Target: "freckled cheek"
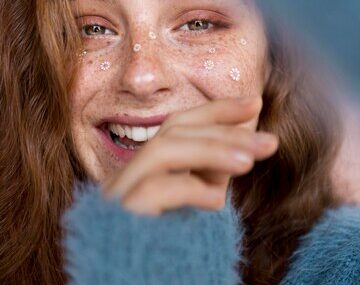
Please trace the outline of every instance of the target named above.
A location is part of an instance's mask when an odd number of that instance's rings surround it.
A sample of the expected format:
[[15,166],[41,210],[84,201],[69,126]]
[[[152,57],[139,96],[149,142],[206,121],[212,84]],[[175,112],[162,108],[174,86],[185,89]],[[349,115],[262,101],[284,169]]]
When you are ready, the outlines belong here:
[[113,56],[105,54],[103,55],[89,55],[83,59],[79,72],[79,79],[83,82],[95,83],[90,85],[96,86],[96,83],[99,85],[109,78],[109,74],[113,68],[116,61]]
[[76,80],[73,85],[70,94],[70,100],[72,116],[73,120],[78,121],[84,119],[83,117],[86,113],[89,107],[89,103],[101,90],[104,86],[104,84],[107,79],[105,72],[100,69],[100,61],[95,58],[89,57],[82,59],[76,78]]
[[[114,70],[126,59],[120,58],[124,56],[120,52],[122,40],[118,40],[116,41],[100,41],[96,44],[101,46],[101,48],[95,49],[90,49],[85,52],[81,57],[81,66],[80,71],[81,80],[86,81],[92,82],[96,81],[98,86],[104,86],[103,84],[109,81],[115,73]],[[96,84],[92,84],[93,87],[96,87]]]
[[202,91],[206,96],[213,99],[230,98],[240,97],[244,96],[261,95],[260,89],[258,85],[261,72],[249,59],[230,53],[223,53],[215,52],[210,48],[210,52],[203,54],[197,56],[191,60],[185,61],[182,65],[182,72],[187,79],[198,89]]
[[[232,55],[229,53],[225,54],[218,54],[210,57],[207,55],[200,57],[197,61],[188,63],[189,68],[185,69],[183,71],[194,86],[199,90],[207,97],[213,100],[228,98],[237,98],[251,96],[261,96],[263,86],[260,80],[261,76],[261,70],[257,68],[256,64],[249,58],[239,57],[239,55]],[[256,130],[258,123],[259,114],[251,120],[239,126],[252,131]]]
[[116,62],[112,57],[105,54],[103,55],[93,54],[89,53],[83,58],[81,60],[75,83],[74,84],[72,89],[71,96],[72,103],[83,104],[96,94],[98,93],[107,86],[110,80],[115,76],[114,67],[116,66]]

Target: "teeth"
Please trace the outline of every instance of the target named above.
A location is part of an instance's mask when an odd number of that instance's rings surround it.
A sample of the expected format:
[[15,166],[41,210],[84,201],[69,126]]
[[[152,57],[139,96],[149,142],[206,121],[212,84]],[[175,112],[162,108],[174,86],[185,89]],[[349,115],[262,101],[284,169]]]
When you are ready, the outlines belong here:
[[125,130],[121,125],[111,124],[109,126],[110,131],[122,138],[124,138],[126,135]]
[[120,142],[119,139],[115,139],[114,142],[116,145],[122,148],[132,150],[136,150],[140,148],[140,146],[129,145],[125,145]]
[[149,140],[154,137],[159,130],[160,128],[160,126],[153,126],[155,127],[151,127],[147,129],[147,134],[148,140]]
[[139,127],[135,127],[133,128],[132,129],[132,139],[137,142],[140,142],[147,141],[148,137],[147,136],[147,132],[146,128]]
[[133,138],[132,135],[132,128],[128,126],[125,126],[125,130],[126,136],[127,138],[132,139]]
[[159,130],[161,126],[155,126],[147,128],[141,127],[136,127],[124,126],[116,124],[109,124],[109,130],[113,133],[122,138],[126,137],[133,140],[137,142],[144,142],[149,140],[153,138]]
[[124,138],[126,135],[125,129],[123,127],[119,126],[118,127],[118,135],[122,138]]

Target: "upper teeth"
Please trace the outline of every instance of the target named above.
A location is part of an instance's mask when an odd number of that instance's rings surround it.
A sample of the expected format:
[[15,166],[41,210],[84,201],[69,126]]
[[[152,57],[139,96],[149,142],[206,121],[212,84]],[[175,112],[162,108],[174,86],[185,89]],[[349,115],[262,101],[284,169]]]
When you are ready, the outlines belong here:
[[126,137],[133,140],[137,142],[144,142],[149,140],[154,137],[159,130],[161,126],[155,126],[147,128],[143,127],[137,127],[125,126],[117,124],[110,124],[109,126],[109,130],[115,134],[122,138]]

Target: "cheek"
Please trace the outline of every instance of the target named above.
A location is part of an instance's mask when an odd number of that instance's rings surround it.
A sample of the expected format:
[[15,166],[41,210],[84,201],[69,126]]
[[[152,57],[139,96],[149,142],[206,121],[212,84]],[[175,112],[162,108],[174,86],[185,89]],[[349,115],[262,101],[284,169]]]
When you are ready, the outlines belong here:
[[249,96],[261,96],[264,87],[263,64],[266,45],[250,33],[244,32],[232,36],[218,37],[214,41],[198,43],[195,39],[194,43],[179,44],[169,41],[163,42],[155,35],[144,44],[135,44],[131,47],[121,41],[114,43],[110,42],[99,50],[91,50],[82,55],[82,66],[79,73],[78,94],[74,106],[80,107],[85,104],[96,94],[102,94],[105,87],[111,93],[110,86],[117,86],[121,76],[126,71],[130,58],[152,58],[171,68],[171,73],[176,74],[180,81],[183,80],[183,85],[193,86],[207,98],[214,99]]
[[260,95],[258,86],[261,86],[257,74],[259,72],[254,65],[241,57],[230,53],[224,54],[219,53],[218,55],[210,56],[201,56],[186,73],[186,77],[200,90],[208,97],[212,99],[216,99]]
[[[264,59],[265,48],[259,45],[255,42],[250,41],[245,37],[238,36],[222,40],[199,47],[195,47],[191,52],[191,56],[176,57],[177,61],[172,63],[184,76],[184,77],[207,97],[213,99],[250,96],[261,96],[263,91],[264,83],[263,59]],[[178,58],[183,58],[181,64]]]
[[104,88],[108,84],[112,77],[114,66],[114,59],[108,51],[87,52],[81,54],[79,68],[76,81],[73,86],[71,93],[71,100],[72,112],[75,116],[79,114],[84,115],[83,113],[87,108],[87,107],[101,92]]
[[228,97],[235,97],[260,95],[263,85],[263,64],[259,64],[263,59],[263,43],[258,41],[258,37],[246,32],[233,35],[220,36],[210,42],[204,41],[200,43],[196,40],[192,43],[180,44],[176,42],[168,41],[162,42],[155,34],[150,32],[148,41],[142,44],[135,43],[132,47],[120,40],[107,42],[101,41],[101,48],[94,48],[89,50],[82,55],[83,63],[81,68],[79,81],[83,89],[88,89],[88,94],[93,93],[108,83],[113,83],[114,79],[118,81],[120,76],[129,64],[130,58],[136,57],[137,52],[141,58],[145,53],[147,58],[153,58],[165,65],[171,66],[172,71],[180,78],[182,74],[189,82],[193,84],[207,96],[214,99]]

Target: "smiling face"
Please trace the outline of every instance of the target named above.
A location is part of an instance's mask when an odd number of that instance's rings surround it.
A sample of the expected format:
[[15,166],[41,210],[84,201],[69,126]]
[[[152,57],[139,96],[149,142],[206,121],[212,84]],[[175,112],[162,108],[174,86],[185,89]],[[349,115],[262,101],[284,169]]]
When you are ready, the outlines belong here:
[[[229,0],[184,0],[180,2],[176,0],[77,0],[72,2],[73,9],[83,41],[84,51],[79,52],[81,62],[79,72],[71,93],[72,123],[71,129],[77,150],[89,176],[98,181],[104,181],[125,165],[135,152],[137,148],[154,135],[168,114],[195,107],[216,99],[247,96],[261,96],[265,85],[266,47],[265,35],[261,19],[251,1]],[[257,122],[256,117],[251,125],[255,130]]]

